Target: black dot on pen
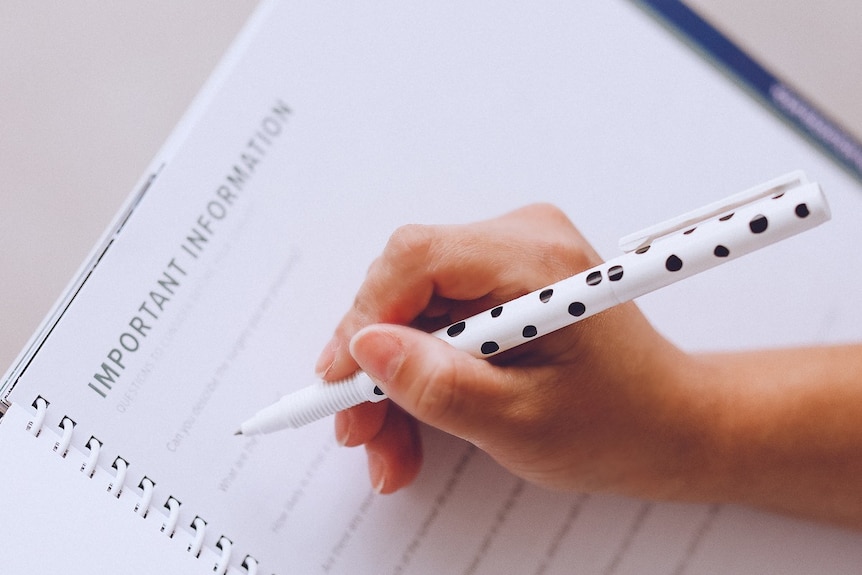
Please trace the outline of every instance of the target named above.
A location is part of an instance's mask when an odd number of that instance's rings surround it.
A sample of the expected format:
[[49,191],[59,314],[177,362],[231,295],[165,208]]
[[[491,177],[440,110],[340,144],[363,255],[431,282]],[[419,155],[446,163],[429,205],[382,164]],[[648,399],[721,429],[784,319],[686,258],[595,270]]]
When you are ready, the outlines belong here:
[[500,316],[502,314],[503,310],[503,306],[499,306],[492,309],[490,313],[492,317],[496,318]]
[[466,325],[464,321],[462,321],[457,323],[450,326],[447,330],[447,335],[451,337],[455,337],[464,331]]
[[537,336],[537,328],[532,325],[528,325],[523,328],[522,334],[524,338],[531,338]]
[[683,262],[679,257],[675,255],[670,255],[666,261],[665,266],[668,271],[675,272],[680,270],[683,266]]
[[539,294],[539,298],[541,302],[546,303],[550,300],[553,294],[553,289],[545,289]]
[[600,284],[602,280],[602,275],[600,271],[594,271],[589,274],[586,279],[586,283],[591,286],[594,286]]
[[717,245],[714,249],[714,255],[720,258],[724,258],[728,257],[730,253],[729,249],[725,246],[721,245]]
[[481,352],[486,355],[491,354],[496,352],[500,349],[498,343],[491,341],[486,341],[481,346]]
[[763,214],[759,214],[752,219],[749,223],[749,227],[752,233],[757,234],[763,233],[767,230],[768,226],[768,222],[767,218]]
[[585,305],[581,302],[576,301],[570,304],[568,308],[568,313],[573,316],[578,317],[584,314],[586,310]]

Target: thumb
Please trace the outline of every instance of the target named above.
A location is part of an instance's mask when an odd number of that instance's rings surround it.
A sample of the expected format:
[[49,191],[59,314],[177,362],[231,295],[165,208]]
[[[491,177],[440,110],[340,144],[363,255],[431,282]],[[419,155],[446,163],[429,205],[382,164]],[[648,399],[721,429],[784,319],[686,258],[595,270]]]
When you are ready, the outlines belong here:
[[378,324],[361,329],[350,341],[350,353],[360,366],[397,405],[421,421],[455,435],[472,440],[477,433],[488,429],[487,423],[499,415],[493,412],[505,403],[505,386],[500,384],[497,369],[486,361],[475,358],[422,331],[399,325]]

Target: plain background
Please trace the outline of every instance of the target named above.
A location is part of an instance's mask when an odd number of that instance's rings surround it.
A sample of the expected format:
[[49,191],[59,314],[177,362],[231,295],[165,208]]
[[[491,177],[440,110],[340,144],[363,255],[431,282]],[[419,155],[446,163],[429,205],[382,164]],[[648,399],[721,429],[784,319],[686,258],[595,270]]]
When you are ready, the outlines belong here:
[[[83,1],[34,3],[23,0],[5,0],[0,7],[0,163],[2,206],[0,213],[0,368],[6,369],[39,324],[148,165],[252,9],[255,0],[237,0],[217,5],[199,0],[112,4]],[[856,103],[862,83],[862,42],[858,37],[862,19],[856,0],[833,0],[824,4],[798,0],[693,0],[689,3],[857,135],[862,135],[862,108]]]

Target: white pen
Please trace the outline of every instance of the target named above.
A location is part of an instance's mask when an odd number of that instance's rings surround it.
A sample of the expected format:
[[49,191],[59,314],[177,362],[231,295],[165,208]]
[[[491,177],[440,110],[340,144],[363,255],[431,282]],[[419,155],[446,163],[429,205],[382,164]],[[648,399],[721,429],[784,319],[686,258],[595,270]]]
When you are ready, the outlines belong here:
[[[821,224],[831,218],[828,204],[818,184],[808,181],[804,173],[797,171],[621,239],[620,247],[626,253],[597,266],[436,331],[433,335],[479,358],[487,358],[572,324],[612,307]],[[319,382],[287,395],[241,424],[238,435],[248,435],[298,427],[367,401],[378,402],[387,397],[366,374],[360,372],[355,378],[335,383]]]

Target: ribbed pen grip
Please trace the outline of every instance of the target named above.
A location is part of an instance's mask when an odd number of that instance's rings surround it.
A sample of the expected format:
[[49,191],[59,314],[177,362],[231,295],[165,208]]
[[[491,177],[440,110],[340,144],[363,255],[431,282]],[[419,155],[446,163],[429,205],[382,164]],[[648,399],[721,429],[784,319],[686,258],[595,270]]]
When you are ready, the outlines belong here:
[[386,397],[366,374],[360,373],[355,378],[336,383],[319,382],[284,396],[281,400],[258,413],[255,417],[243,424],[241,432],[245,434],[266,433],[285,428],[297,428],[367,401],[380,401]]

